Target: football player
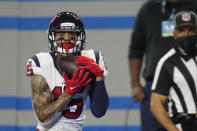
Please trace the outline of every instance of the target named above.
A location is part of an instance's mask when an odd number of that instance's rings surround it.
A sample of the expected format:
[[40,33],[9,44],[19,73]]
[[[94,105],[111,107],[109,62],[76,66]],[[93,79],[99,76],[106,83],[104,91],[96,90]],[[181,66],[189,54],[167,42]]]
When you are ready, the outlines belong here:
[[[93,115],[98,118],[104,116],[108,107],[109,102],[109,98],[106,89],[104,81],[104,77],[108,74],[103,57],[100,51],[88,50],[84,50],[85,46],[85,42],[86,36],[83,22],[75,13],[69,12],[60,12],[52,18],[49,24],[48,29],[48,41],[50,49],[50,52],[43,52],[36,54],[30,59],[28,59],[27,64],[27,70],[26,74],[30,77],[32,92],[32,98],[33,108],[38,120],[37,129],[39,131],[81,131],[82,129],[83,123],[85,116],[84,112],[86,108],[88,98],[90,98],[90,108]],[[75,59],[75,63],[82,64],[86,66],[80,66],[76,68],[71,79],[68,78],[66,73],[61,73],[56,63],[57,59],[71,55],[71,54],[78,55]],[[90,73],[95,74],[95,79],[89,78]],[[89,72],[84,73],[85,68]]]

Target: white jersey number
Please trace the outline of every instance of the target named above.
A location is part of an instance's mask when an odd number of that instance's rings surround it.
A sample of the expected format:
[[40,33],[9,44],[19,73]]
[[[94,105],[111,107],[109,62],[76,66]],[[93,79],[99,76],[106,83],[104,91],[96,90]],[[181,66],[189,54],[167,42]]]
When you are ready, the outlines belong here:
[[[81,115],[83,108],[83,99],[72,99],[67,106],[63,111],[62,114],[65,118],[70,119],[76,119]],[[51,92],[53,93],[54,101],[62,94],[62,87],[55,87],[53,91]]]

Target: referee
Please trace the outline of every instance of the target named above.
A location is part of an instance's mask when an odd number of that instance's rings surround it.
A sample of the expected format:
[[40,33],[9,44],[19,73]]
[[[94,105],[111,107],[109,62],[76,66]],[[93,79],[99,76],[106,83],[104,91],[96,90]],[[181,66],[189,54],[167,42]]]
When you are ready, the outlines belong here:
[[[166,130],[171,131],[197,131],[197,16],[194,12],[182,11],[175,15],[174,20],[175,30],[173,34],[175,41],[175,46],[164,55],[160,60],[157,66],[154,79],[152,88],[151,103],[151,110],[154,115]],[[167,112],[164,106],[166,102],[167,108]]]

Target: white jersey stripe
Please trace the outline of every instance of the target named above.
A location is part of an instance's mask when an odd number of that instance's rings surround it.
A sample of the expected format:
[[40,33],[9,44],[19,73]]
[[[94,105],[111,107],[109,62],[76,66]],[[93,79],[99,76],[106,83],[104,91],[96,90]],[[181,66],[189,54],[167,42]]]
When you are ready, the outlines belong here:
[[160,73],[161,69],[161,68],[166,60],[167,59],[174,54],[175,54],[175,50],[173,49],[172,49],[163,57],[161,57],[163,58],[159,60],[161,61],[159,61],[155,72],[154,79],[152,86],[152,90],[155,90]]

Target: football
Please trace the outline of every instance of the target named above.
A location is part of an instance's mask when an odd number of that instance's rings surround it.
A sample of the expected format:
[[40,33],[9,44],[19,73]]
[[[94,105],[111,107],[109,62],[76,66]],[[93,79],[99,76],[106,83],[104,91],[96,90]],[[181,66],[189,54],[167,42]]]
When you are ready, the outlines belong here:
[[[62,75],[64,71],[67,75],[69,79],[72,79],[73,75],[73,74],[75,70],[78,66],[85,66],[82,64],[75,63],[75,58],[78,56],[76,55],[71,55],[67,56],[62,56],[61,58],[57,59],[57,65]],[[91,72],[88,78],[91,78],[95,79],[94,73],[93,75]],[[84,73],[85,74],[88,70],[85,70]]]

